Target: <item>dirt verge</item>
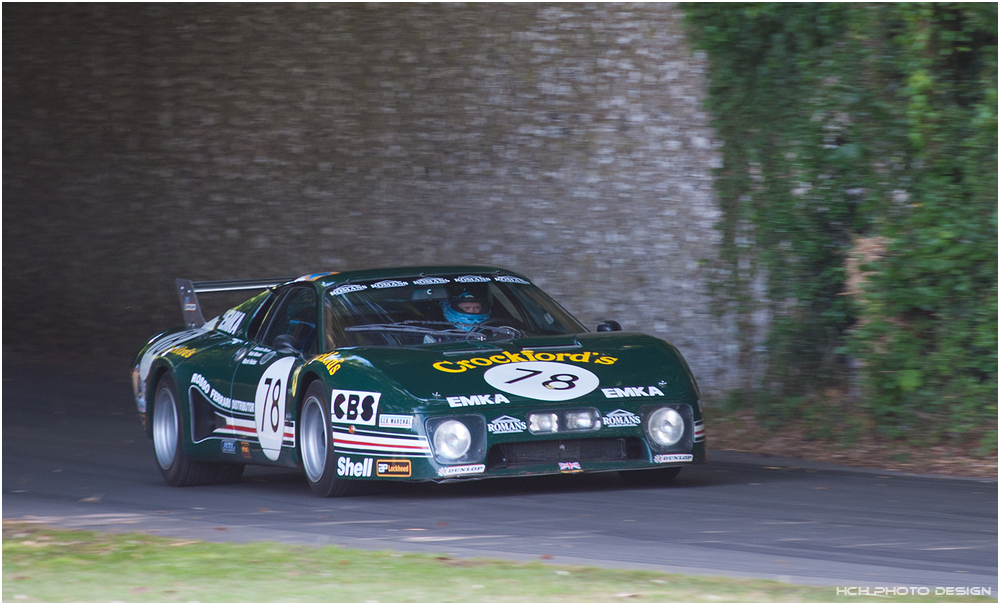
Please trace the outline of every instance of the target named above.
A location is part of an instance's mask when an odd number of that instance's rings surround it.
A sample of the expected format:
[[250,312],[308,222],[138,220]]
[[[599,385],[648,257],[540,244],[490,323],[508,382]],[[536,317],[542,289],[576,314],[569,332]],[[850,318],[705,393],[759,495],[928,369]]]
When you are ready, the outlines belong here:
[[811,438],[807,429],[799,423],[791,423],[776,429],[765,428],[752,414],[744,412],[730,415],[714,414],[709,410],[706,426],[706,434],[710,450],[730,450],[769,456],[783,456],[850,466],[927,474],[998,479],[998,462],[996,450],[985,456],[977,455],[966,447],[942,445],[930,447],[919,447],[904,443],[880,438],[874,435],[862,435],[850,446],[835,441]]

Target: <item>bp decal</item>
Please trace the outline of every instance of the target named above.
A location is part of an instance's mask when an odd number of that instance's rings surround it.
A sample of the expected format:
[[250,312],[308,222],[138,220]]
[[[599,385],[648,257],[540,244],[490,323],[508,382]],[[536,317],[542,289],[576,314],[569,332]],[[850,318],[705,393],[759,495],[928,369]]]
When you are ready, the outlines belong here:
[[285,357],[271,364],[262,375],[257,387],[254,410],[256,427],[259,443],[265,455],[271,460],[277,460],[280,452],[284,435],[286,396],[290,375],[295,361],[295,357]]
[[599,385],[599,378],[590,371],[578,366],[553,362],[520,362],[501,365],[491,368],[484,373],[484,380],[498,390],[530,399],[546,401],[565,401],[577,398],[594,391]]

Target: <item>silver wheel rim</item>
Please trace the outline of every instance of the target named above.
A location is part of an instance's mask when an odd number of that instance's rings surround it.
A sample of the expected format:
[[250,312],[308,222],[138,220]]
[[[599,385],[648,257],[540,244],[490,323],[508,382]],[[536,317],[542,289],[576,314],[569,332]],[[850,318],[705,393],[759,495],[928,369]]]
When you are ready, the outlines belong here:
[[176,455],[178,431],[178,424],[177,407],[173,394],[169,388],[162,388],[157,393],[154,406],[153,433],[154,447],[159,465],[164,469],[169,469],[172,465]]
[[305,402],[301,419],[301,448],[304,468],[309,480],[314,483],[318,482],[324,474],[327,454],[327,434],[321,402],[315,396],[309,396]]

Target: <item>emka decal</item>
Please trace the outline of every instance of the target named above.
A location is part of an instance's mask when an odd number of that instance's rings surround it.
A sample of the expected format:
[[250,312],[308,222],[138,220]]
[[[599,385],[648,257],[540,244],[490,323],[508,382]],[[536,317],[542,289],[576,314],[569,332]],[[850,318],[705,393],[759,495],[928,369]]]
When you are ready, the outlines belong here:
[[486,394],[482,395],[447,397],[446,399],[451,407],[460,407],[484,405],[490,405],[506,403],[511,403],[504,395],[498,393],[493,395]]
[[606,388],[600,389],[606,398],[650,397],[655,396],[663,397],[664,393],[658,388],[653,385],[648,387],[635,387],[613,388]]

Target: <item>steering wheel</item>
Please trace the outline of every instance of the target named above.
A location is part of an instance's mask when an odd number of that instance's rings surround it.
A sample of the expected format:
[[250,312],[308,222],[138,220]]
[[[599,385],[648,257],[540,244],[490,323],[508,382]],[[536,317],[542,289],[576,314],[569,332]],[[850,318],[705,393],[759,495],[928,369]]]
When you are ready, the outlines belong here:
[[524,334],[523,325],[518,321],[513,319],[496,317],[490,318],[476,325],[475,329],[484,329],[490,333],[504,334],[513,338],[521,338]]

